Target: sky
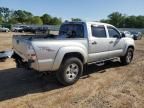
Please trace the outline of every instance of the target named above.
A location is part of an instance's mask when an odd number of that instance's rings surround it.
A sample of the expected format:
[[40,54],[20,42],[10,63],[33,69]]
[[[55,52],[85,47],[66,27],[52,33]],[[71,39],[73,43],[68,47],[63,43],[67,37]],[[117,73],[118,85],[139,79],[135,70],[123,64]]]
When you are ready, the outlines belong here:
[[0,7],[7,7],[14,10],[18,10],[19,9],[29,11],[33,13],[35,15],[41,16],[42,15],[45,13],[49,14],[52,16],[60,17],[64,20],[69,20],[72,18],[80,18],[84,20],[85,21],[100,21],[98,20],[107,18],[108,15],[113,12],[117,12],[117,11],[127,15],[144,15],[144,0],[0,0]]

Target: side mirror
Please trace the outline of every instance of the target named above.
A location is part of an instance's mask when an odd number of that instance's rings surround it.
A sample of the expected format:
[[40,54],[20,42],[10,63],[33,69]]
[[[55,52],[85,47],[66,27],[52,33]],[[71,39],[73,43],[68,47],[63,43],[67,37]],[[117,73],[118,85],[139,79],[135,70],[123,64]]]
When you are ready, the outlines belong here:
[[124,33],[121,33],[121,37],[126,37]]

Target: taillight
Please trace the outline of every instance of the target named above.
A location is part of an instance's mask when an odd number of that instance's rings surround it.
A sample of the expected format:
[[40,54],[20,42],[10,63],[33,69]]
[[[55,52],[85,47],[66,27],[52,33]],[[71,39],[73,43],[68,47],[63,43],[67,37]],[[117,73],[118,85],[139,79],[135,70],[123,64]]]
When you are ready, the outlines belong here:
[[30,56],[31,60],[34,60],[35,62],[36,58],[36,54],[31,54],[31,58]]
[[29,43],[27,47],[28,51],[28,55],[27,53],[28,57],[28,59],[35,61],[36,59],[36,55],[32,45],[30,44]]
[[36,59],[36,54],[28,54],[28,58],[31,60],[35,61]]

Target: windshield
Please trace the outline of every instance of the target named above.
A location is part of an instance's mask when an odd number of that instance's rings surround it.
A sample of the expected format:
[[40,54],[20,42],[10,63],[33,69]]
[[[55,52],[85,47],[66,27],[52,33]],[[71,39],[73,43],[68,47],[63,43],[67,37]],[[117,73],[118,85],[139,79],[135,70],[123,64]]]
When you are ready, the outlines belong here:
[[65,24],[61,26],[59,33],[59,38],[84,38],[84,28],[82,24]]

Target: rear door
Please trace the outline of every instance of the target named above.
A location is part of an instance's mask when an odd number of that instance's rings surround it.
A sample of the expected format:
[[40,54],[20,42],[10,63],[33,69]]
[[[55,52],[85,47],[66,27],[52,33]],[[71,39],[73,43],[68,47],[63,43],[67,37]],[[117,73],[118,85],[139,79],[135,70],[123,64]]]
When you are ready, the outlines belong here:
[[108,43],[106,30],[104,25],[92,25],[91,28],[91,33],[90,33],[91,35],[89,39],[89,57],[88,62],[93,62],[98,61],[104,59],[108,58],[107,57],[107,52],[109,49],[108,50],[109,46],[109,43]]

